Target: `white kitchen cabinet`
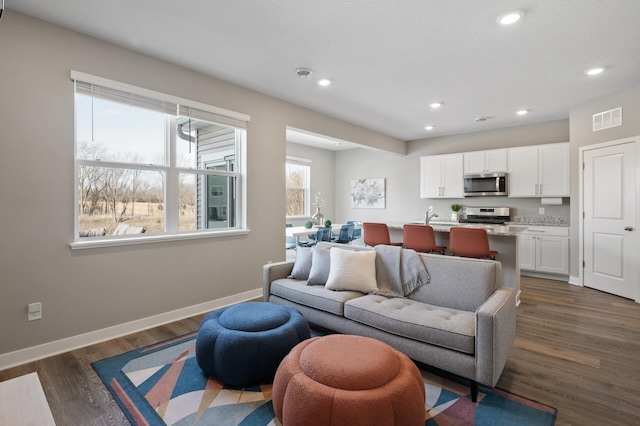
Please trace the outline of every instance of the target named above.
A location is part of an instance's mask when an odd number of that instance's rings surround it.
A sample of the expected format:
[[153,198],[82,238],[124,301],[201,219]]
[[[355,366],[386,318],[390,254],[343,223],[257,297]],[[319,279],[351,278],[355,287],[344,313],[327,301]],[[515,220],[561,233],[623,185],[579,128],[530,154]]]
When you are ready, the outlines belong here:
[[508,164],[509,168],[509,197],[570,197],[569,170],[569,143],[540,145],[514,148],[510,148]]
[[518,239],[518,253],[520,269],[524,271],[533,271],[554,274],[568,275],[569,271],[569,246],[568,227],[538,226],[529,226],[527,230],[519,234]]
[[478,174],[502,172],[507,172],[507,165],[508,151],[505,149],[500,149],[496,150],[478,151],[464,153],[464,174]]
[[463,154],[459,154],[454,154],[430,156],[424,156],[420,158],[420,194],[421,198],[464,198],[463,181]]

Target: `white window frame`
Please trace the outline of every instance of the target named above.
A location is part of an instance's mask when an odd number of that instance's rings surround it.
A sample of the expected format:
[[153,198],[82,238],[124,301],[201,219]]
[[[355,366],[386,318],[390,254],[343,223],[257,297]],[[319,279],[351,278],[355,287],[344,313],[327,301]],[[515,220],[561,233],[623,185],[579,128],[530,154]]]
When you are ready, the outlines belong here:
[[[124,163],[78,159],[77,154],[78,142],[74,122],[74,241],[69,244],[71,249],[79,249],[153,243],[165,241],[185,240],[248,234],[246,215],[246,125],[250,120],[250,116],[221,108],[108,79],[72,70],[70,79],[74,82],[79,81],[113,89],[161,101],[173,103],[182,107],[195,108],[209,114],[213,114],[218,118],[217,122],[236,128],[236,143],[235,150],[237,171],[233,172],[212,171],[190,168],[179,168],[176,164],[176,155],[175,132],[169,131],[170,138],[165,142],[169,145],[165,151],[170,160],[169,165],[160,165],[126,164],[127,168],[141,170],[164,171],[167,181],[164,200],[165,212],[165,233],[141,234],[129,236],[107,236],[79,240],[79,213],[77,207],[79,203],[77,186],[80,166],[122,167]],[[235,226],[231,228],[178,231],[178,216],[176,212],[178,204],[178,188],[168,182],[177,182],[179,173],[189,173],[199,175],[223,175],[236,177],[236,207]]]
[[[311,199],[310,201],[311,193],[310,187],[311,177],[311,166],[312,160],[304,158],[289,156],[287,156],[285,165],[289,164],[293,164],[308,167],[308,172],[305,181],[304,187],[305,195],[305,200],[304,211],[302,215],[286,216],[287,219],[296,219],[307,218],[311,217]],[[284,190],[288,189],[286,186]]]

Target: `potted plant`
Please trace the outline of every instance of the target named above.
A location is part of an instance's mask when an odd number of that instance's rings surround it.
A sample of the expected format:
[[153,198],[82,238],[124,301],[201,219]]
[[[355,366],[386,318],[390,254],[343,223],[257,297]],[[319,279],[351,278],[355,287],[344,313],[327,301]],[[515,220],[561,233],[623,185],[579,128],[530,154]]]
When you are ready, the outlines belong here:
[[458,221],[459,217],[459,212],[462,208],[462,205],[458,204],[452,204],[451,207],[452,212],[451,216],[451,220],[454,221]]

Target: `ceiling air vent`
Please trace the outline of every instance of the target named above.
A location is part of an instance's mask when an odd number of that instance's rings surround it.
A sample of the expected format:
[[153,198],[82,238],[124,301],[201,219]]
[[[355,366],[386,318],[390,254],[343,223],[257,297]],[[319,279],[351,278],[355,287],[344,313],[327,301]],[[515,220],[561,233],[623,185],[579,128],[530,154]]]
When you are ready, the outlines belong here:
[[614,109],[595,114],[593,116],[593,132],[599,131],[605,129],[622,125],[622,109],[623,108],[619,107]]

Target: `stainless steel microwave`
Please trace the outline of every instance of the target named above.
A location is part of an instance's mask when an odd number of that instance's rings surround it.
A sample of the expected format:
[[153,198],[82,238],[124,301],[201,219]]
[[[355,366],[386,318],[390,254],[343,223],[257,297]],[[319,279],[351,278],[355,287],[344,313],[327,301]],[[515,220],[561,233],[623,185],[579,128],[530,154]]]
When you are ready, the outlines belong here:
[[508,175],[505,173],[489,173],[487,174],[468,174],[464,175],[464,197],[490,196],[508,196]]

